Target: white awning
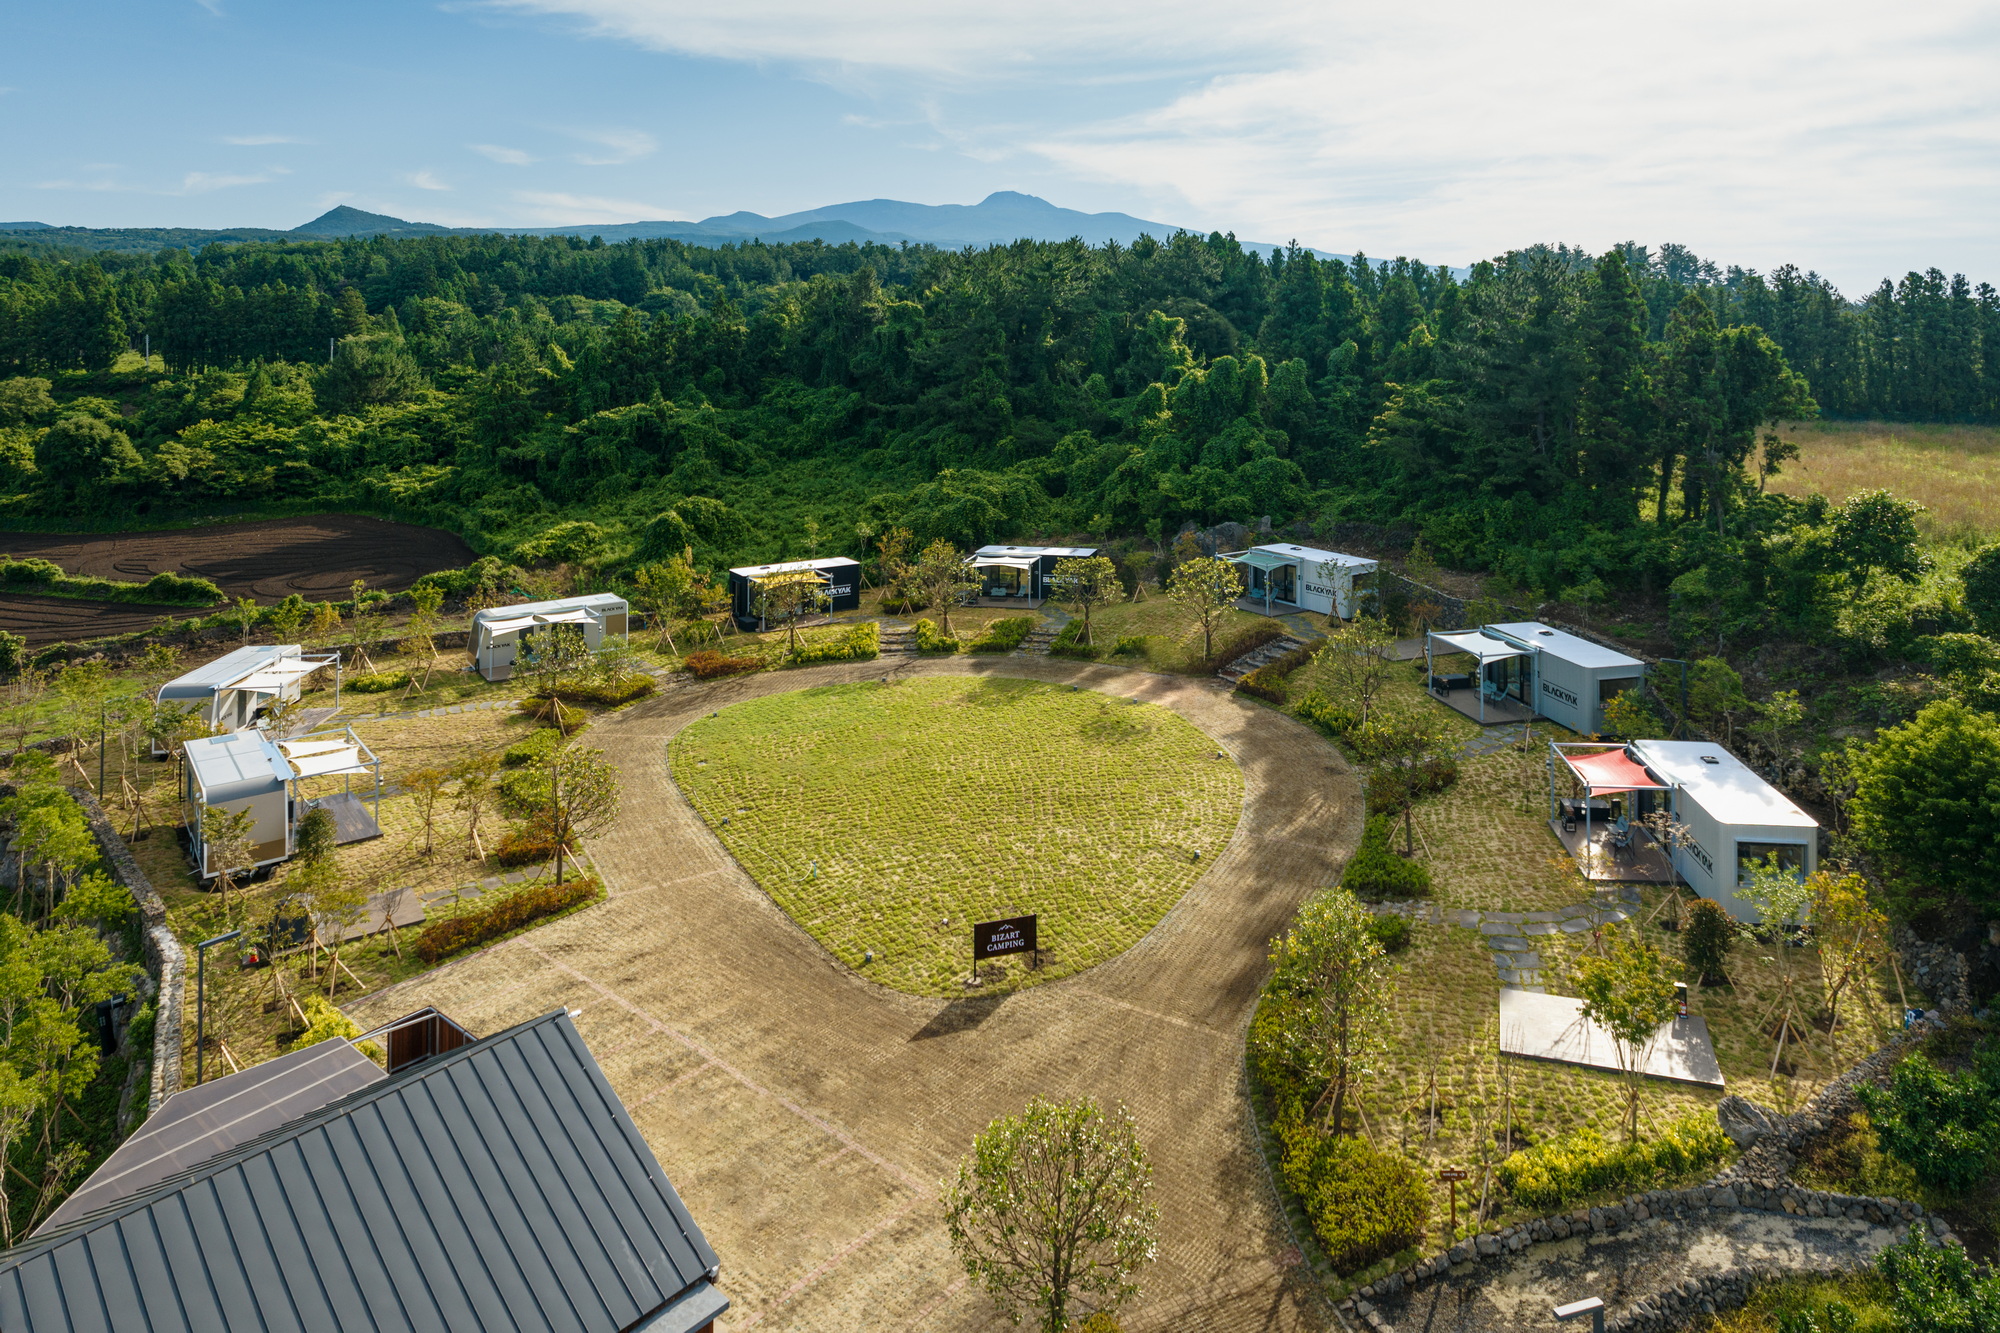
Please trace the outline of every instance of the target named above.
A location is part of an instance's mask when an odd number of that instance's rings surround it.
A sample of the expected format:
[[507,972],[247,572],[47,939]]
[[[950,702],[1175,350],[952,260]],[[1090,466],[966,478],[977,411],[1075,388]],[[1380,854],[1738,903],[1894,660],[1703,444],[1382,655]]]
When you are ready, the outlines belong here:
[[585,623],[595,619],[587,610],[578,609],[574,610],[545,614],[539,613],[532,617],[537,624]]
[[311,755],[322,754],[353,748],[353,743],[345,740],[330,739],[328,740],[291,740],[279,742],[280,748],[287,758],[296,759]]
[[251,674],[234,683],[230,688],[248,691],[258,691],[269,692],[289,685],[327,664],[316,662],[299,662],[294,660],[280,662]]
[[1483,664],[1490,662],[1528,655],[1526,650],[1488,637],[1478,632],[1445,633],[1432,631],[1429,637],[1432,643],[1448,645],[1445,651],[1467,653],[1474,656]]
[[509,632],[528,627],[537,623],[535,617],[531,615],[515,618],[480,622],[480,626],[490,635]]
[[291,758],[291,764],[295,777],[302,778],[348,773],[364,773],[370,771],[359,762],[359,752],[357,747],[343,744],[338,750]]
[[1003,567],[1026,571],[1031,571],[1037,567],[1038,559],[1031,557],[984,557],[976,556],[968,557],[967,563],[976,568]]

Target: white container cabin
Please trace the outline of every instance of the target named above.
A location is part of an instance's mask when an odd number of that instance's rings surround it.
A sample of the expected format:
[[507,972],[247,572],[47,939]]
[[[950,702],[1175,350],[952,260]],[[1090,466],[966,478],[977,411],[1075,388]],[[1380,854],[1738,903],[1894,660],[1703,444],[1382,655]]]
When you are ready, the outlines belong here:
[[324,667],[333,667],[338,690],[340,661],[338,653],[306,654],[300,645],[250,645],[232,651],[158,687],[157,701],[195,707],[196,716],[213,732],[230,733],[254,726],[261,713],[275,700],[298,701],[304,679]]
[[510,680],[519,659],[531,647],[534,635],[550,626],[570,624],[581,630],[587,647],[596,653],[610,635],[625,641],[629,630],[629,604],[616,594],[602,593],[481,610],[473,615],[470,644],[475,669],[488,681]]
[[1237,603],[1241,609],[1274,616],[1301,611],[1335,614],[1347,621],[1373,605],[1379,562],[1362,557],[1293,544],[1267,544],[1222,556],[1247,571],[1247,595]]
[[1005,545],[987,545],[979,548],[964,560],[980,581],[974,600],[978,605],[1036,608],[1049,596],[1049,583],[1060,560],[1092,558],[1100,553],[1100,547],[1056,547]]
[[[1477,685],[1483,722],[1490,704],[1495,721],[1515,721],[1511,704],[1589,738],[1604,732],[1604,706],[1626,691],[1637,690],[1646,678],[1646,661],[1535,620],[1515,620],[1509,624],[1484,624],[1475,630],[1433,630],[1423,639],[1426,657],[1439,652],[1464,652],[1478,658],[1478,678],[1465,685]],[[1428,675],[1433,695],[1453,688],[1457,677],[1440,677],[1434,666]]]
[[1684,881],[1743,921],[1756,920],[1756,909],[1737,896],[1737,889],[1748,882],[1749,869],[1775,855],[1780,865],[1805,877],[1817,871],[1818,826],[1815,820],[1720,745],[1711,742],[1640,740],[1629,743],[1626,751],[1671,790],[1668,798],[1673,816],[1686,827],[1690,844],[1673,852],[1674,868]]
[[[251,730],[191,740],[184,744],[183,811],[192,859],[201,878],[212,879],[223,867],[216,863],[202,833],[203,812],[214,808],[253,813],[247,838],[251,851],[251,865],[234,869],[259,869],[287,859],[296,849],[296,826],[310,808],[325,808],[335,819],[337,845],[380,836],[378,817],[381,789],[379,760],[350,728],[281,741]],[[349,790],[310,800],[304,798],[297,784],[308,778],[341,776],[349,789],[355,775],[373,777],[375,815]]]

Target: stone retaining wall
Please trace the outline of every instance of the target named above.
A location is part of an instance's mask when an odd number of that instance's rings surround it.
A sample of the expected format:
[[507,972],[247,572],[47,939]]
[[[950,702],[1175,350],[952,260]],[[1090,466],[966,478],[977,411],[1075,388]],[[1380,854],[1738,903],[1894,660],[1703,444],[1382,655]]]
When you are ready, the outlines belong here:
[[1785,1179],[1796,1163],[1796,1154],[1807,1141],[1831,1128],[1857,1108],[1857,1089],[1864,1083],[1879,1083],[1902,1057],[1907,1046],[1919,1033],[1901,1033],[1821,1088],[1800,1111],[1784,1117],[1739,1097],[1726,1097],[1718,1107],[1718,1117],[1743,1154],[1708,1183],[1718,1185],[1738,1181],[1768,1181]]
[[[1373,1302],[1416,1290],[1461,1265],[1492,1262],[1536,1244],[1581,1235],[1606,1235],[1660,1216],[1685,1217],[1707,1211],[1757,1211],[1813,1218],[1842,1216],[1879,1225],[1924,1223],[1937,1243],[1956,1243],[1947,1224],[1915,1203],[1896,1199],[1845,1195],[1780,1184],[1747,1182],[1645,1192],[1615,1203],[1532,1220],[1462,1240],[1447,1250],[1362,1288],[1336,1307],[1343,1316],[1358,1316],[1376,1330],[1387,1328]],[[1636,1329],[1672,1327],[1668,1323],[1626,1324],[1641,1315],[1636,1307],[1618,1326]]]
[[184,949],[167,922],[165,905],[89,788],[79,785],[68,788],[82,810],[114,877],[130,891],[142,917],[146,967],[156,984],[157,1004],[147,1113],[155,1112],[164,1099],[181,1088],[182,1031],[186,960]]

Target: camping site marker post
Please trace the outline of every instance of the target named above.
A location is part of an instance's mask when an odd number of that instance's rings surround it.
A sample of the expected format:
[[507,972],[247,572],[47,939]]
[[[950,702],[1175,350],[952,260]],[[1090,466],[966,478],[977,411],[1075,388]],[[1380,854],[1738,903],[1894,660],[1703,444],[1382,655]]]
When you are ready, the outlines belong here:
[[1459,1181],[1468,1179],[1469,1172],[1461,1168],[1443,1168],[1436,1177],[1438,1181],[1448,1183],[1450,1190],[1450,1210],[1445,1242],[1447,1247],[1455,1241],[1456,1219],[1456,1185]]
[[968,985],[978,985],[978,965],[986,958],[1021,952],[1033,954],[1038,967],[1037,920],[1035,913],[1016,917],[974,924],[972,978]]

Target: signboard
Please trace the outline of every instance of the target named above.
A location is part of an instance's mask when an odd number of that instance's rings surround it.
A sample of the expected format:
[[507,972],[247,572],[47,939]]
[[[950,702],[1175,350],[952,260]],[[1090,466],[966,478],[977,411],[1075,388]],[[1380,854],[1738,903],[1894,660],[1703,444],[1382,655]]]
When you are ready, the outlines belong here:
[[1439,1171],[1436,1178],[1440,1182],[1455,1182],[1468,1179],[1469,1174],[1465,1169],[1455,1168],[1446,1168]]
[[979,962],[1017,952],[1035,952],[1037,948],[1037,916],[1031,915],[973,924],[973,943],[975,972]]

